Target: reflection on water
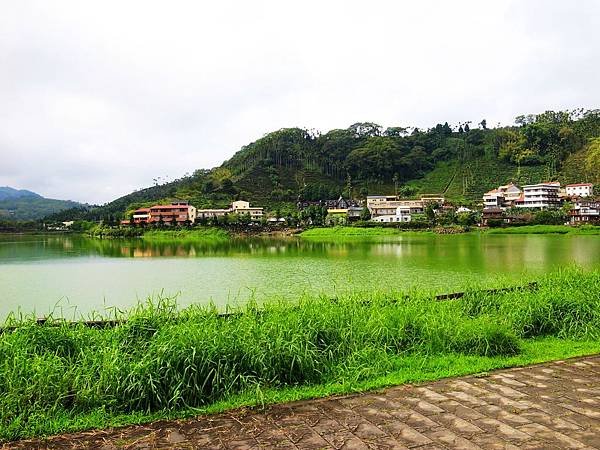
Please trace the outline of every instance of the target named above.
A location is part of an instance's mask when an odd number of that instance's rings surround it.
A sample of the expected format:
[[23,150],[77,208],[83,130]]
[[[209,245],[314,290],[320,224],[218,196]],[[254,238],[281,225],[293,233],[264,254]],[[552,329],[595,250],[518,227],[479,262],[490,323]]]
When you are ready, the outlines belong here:
[[214,301],[217,305],[246,300],[252,295],[258,299],[275,296],[295,298],[304,293],[323,293],[330,295],[351,291],[406,290],[417,286],[440,292],[458,289],[470,283],[492,281],[499,275],[515,278],[525,272],[535,275],[569,263],[590,267],[600,267],[600,236],[514,235],[487,235],[473,234],[442,236],[424,234],[389,237],[372,240],[349,239],[341,242],[322,242],[297,238],[278,239],[253,238],[214,242],[149,242],[142,240],[100,240],[71,235],[27,236],[0,236],[0,317],[17,308],[45,315],[56,303],[76,305],[79,311],[86,312],[108,306],[128,307],[140,299],[163,292],[168,295],[178,294],[181,304]]

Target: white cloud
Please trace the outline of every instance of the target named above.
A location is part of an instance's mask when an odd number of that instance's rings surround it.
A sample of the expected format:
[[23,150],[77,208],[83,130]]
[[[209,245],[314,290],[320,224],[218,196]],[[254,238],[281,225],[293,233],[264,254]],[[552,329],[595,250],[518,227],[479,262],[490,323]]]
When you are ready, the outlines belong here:
[[326,130],[366,119],[386,125],[431,126],[438,122],[488,119],[488,123],[511,122],[514,115],[552,109],[599,106],[600,94],[597,85],[600,5],[595,1],[568,2],[535,0],[526,2],[428,1],[401,2],[317,1],[126,2],[22,1],[0,5],[0,183],[34,190],[48,196],[101,203],[151,183],[156,176],[178,177],[197,168],[217,166],[241,147],[265,133],[284,126],[299,126]]

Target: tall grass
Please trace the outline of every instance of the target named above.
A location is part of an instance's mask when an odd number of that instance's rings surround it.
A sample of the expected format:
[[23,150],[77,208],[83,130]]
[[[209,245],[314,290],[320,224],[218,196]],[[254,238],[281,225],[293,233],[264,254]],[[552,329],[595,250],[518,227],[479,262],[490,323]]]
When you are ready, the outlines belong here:
[[337,226],[335,227],[313,228],[304,231],[299,235],[304,238],[351,238],[358,237],[362,238],[386,236],[391,236],[415,234],[422,235],[425,231],[405,230],[401,229],[396,226],[375,226],[365,227],[343,226]]
[[587,235],[600,235],[600,226],[590,225],[582,225],[577,227],[565,225],[527,225],[523,226],[516,226],[500,228],[492,228],[487,231],[488,234],[564,234]]
[[230,236],[228,232],[222,229],[211,227],[203,227],[203,228],[163,230],[148,230],[143,233],[143,239],[152,242],[171,242],[175,241],[182,242],[223,242],[228,240]]
[[399,295],[374,294],[367,299],[350,296],[332,301],[326,298],[307,297],[294,304],[279,302],[246,306],[227,316],[220,316],[215,308],[195,306],[179,311],[171,300],[149,301],[126,314],[127,321],[113,328],[89,328],[83,324],[69,325],[59,321],[38,325],[31,319],[10,320],[0,340],[0,440],[60,430],[60,424],[77,422],[79,417],[91,414],[134,415],[208,405],[241,393],[301,386],[316,386],[349,380],[356,382],[384,375],[397,365],[398,358],[412,358],[466,356],[489,358],[518,355],[527,339],[540,336],[595,340],[600,339],[600,271],[588,272],[570,269],[542,278],[537,290],[488,294],[474,291],[457,301],[436,302],[426,295],[417,295],[398,301]]

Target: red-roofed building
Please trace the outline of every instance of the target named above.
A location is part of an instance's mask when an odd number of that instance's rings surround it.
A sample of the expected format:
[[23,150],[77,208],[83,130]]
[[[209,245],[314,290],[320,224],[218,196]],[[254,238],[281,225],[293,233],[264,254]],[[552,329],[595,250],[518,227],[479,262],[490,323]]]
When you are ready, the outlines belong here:
[[174,202],[169,205],[156,205],[149,208],[149,216],[146,223],[159,223],[161,222],[165,224],[182,224],[186,222],[190,222],[193,223],[196,219],[196,208],[186,202]]
[[131,219],[132,224],[135,224],[148,223],[150,216],[150,208],[142,208],[135,210],[132,215],[132,221]]

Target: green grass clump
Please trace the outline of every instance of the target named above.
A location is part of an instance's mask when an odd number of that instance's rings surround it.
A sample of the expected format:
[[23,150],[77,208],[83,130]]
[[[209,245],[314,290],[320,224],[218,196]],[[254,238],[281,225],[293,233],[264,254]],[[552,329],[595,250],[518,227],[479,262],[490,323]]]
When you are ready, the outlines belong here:
[[366,227],[337,226],[335,227],[312,228],[305,230],[299,235],[304,238],[356,238],[382,237],[389,236],[408,235],[412,233],[417,233],[420,235],[424,233],[424,231],[404,230],[394,227],[382,227],[380,226]]
[[492,228],[487,231],[488,234],[562,234],[585,235],[600,235],[600,226],[588,225],[584,225],[575,227],[566,225],[527,225],[523,226],[517,226],[501,228]]
[[164,230],[150,230],[143,233],[143,239],[152,242],[168,242],[172,241],[185,242],[223,242],[229,240],[230,236],[226,230],[214,227],[202,227],[204,228]]
[[275,302],[259,307],[253,303],[222,317],[214,307],[193,306],[179,311],[171,300],[161,300],[141,305],[118,319],[128,319],[115,327],[102,329],[55,321],[39,325],[28,319],[10,320],[0,338],[0,437],[6,440],[84,428],[112,425],[225,409],[235,406],[310,397],[428,379],[594,351],[600,351],[600,271],[586,272],[570,269],[543,277],[537,289],[495,293],[472,291],[460,300],[436,302],[429,295],[414,293],[410,296],[373,293],[369,298],[352,296],[335,299],[308,296],[294,303]]

